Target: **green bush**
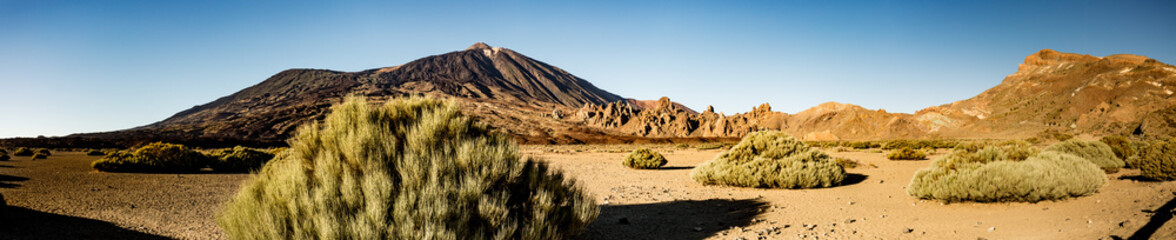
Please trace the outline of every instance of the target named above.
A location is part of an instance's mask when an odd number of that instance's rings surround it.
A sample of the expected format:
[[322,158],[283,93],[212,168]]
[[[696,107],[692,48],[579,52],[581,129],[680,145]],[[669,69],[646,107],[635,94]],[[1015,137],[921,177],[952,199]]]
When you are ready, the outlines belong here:
[[1131,141],[1125,137],[1121,136],[1115,136],[1105,136],[1100,139],[1101,142],[1109,146],[1117,158],[1125,160],[1132,156],[1136,155],[1136,151],[1131,145]]
[[837,186],[845,177],[845,171],[836,161],[818,149],[810,147],[786,134],[776,131],[762,131],[750,134],[729,150],[718,155],[715,159],[702,163],[691,172],[691,178],[700,183],[710,185],[724,185],[744,187],[775,188],[812,188]]
[[1109,145],[1096,141],[1083,141],[1076,139],[1072,139],[1057,143],[1046,148],[1042,151],[1055,151],[1057,152],[1071,154],[1087,160],[1093,162],[1108,173],[1112,173],[1116,172],[1126,164],[1123,161],[1117,158]]
[[35,153],[33,151],[27,148],[23,147],[17,149],[13,152],[13,156],[31,156]]
[[1157,142],[1144,149],[1135,160],[1138,167],[1141,171],[1141,175],[1146,178],[1163,181],[1176,180],[1176,138],[1167,141]]
[[887,155],[887,158],[891,160],[922,160],[926,159],[927,154],[922,151],[912,149],[908,147],[905,147],[901,149],[894,151]]
[[350,98],[335,107],[323,122],[303,126],[289,142],[291,149],[280,154],[267,164],[245,184],[216,219],[230,239],[568,239],[580,232],[597,217],[598,209],[593,199],[559,171],[548,167],[545,163],[520,156],[517,146],[508,136],[497,133],[461,114],[456,103],[421,98],[394,99],[377,108],[360,99]]
[[659,153],[647,148],[641,148],[635,150],[624,159],[623,164],[628,167],[636,169],[652,169],[659,168],[667,163],[667,160]]
[[49,156],[47,155],[39,152],[34,154],[33,154],[31,158],[34,160],[39,159],[45,159]]
[[274,157],[272,153],[239,146],[232,148],[218,149],[210,151],[207,155],[208,160],[208,164],[214,171],[223,172],[251,172],[261,168],[263,165]]
[[156,142],[139,148],[133,151],[117,151],[109,153],[104,157],[91,163],[92,167],[100,171],[113,172],[186,172],[197,171],[207,164],[207,158],[202,154],[179,144]]
[[937,199],[949,202],[960,201],[993,202],[1010,202],[1014,201],[1035,202],[1046,200],[1056,200],[1087,195],[1095,192],[1107,182],[1106,176],[1098,166],[1091,162],[1073,155],[1056,152],[1042,152],[1021,160],[1010,158],[1008,153],[1012,147],[1001,147],[989,146],[975,151],[957,150],[933,161],[930,167],[917,171],[907,189],[909,195],[924,199]]
[[42,154],[46,156],[51,156],[52,154],[50,150],[45,148],[41,148],[36,150],[36,153]]
[[91,149],[86,151],[86,155],[93,156],[104,156],[105,154],[105,153],[99,150]]

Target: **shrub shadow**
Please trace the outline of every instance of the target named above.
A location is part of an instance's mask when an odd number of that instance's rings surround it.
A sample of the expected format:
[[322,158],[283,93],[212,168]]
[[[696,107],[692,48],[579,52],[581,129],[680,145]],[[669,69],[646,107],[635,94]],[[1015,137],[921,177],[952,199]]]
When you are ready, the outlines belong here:
[[21,186],[17,184],[11,182],[19,182],[28,180],[28,178],[8,175],[0,174],[0,188],[13,188]]
[[110,223],[102,221],[42,212],[20,207],[6,207],[0,206],[0,239],[170,239],[165,237],[122,228]]
[[1133,240],[1138,239],[1146,240],[1147,239],[1151,239],[1152,235],[1166,223],[1172,219],[1174,214],[1173,211],[1176,210],[1176,198],[1174,198],[1154,211],[1152,216],[1147,223],[1128,238]]
[[858,184],[865,181],[868,177],[867,175],[852,173],[847,173],[847,176],[843,180],[840,185],[841,186],[846,186]]
[[7,165],[0,165],[0,168],[16,168],[18,167]]
[[1121,176],[1117,178],[1120,180],[1129,180],[1143,182],[1163,182],[1161,181],[1160,181],[1144,177],[1140,175],[1133,175],[1131,176]]
[[599,216],[578,239],[602,240],[607,239],[704,239],[714,235],[721,231],[732,227],[749,225],[753,219],[759,215],[761,209],[767,206],[766,202],[756,199],[733,200],[719,199],[709,200],[681,200],[677,201],[643,204],[602,206]]
[[676,166],[672,167],[661,167],[656,170],[679,170],[690,169],[694,169],[694,167],[692,166]]

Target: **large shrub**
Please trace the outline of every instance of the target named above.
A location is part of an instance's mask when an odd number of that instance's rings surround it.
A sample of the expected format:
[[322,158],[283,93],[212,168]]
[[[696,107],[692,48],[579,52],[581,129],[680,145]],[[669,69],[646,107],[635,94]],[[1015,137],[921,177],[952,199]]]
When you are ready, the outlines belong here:
[[1108,136],[1103,136],[1099,141],[1109,146],[1117,158],[1124,160],[1136,155],[1136,151],[1131,145],[1132,141],[1130,141],[1127,137],[1110,135]]
[[179,144],[175,144],[156,142],[141,147],[133,151],[116,151],[108,153],[106,156],[91,163],[92,167],[100,171],[113,172],[181,172],[196,171],[205,166],[207,161],[204,155],[191,149]]
[[1108,173],[1116,172],[1125,165],[1124,161],[1116,157],[1110,146],[1101,142],[1095,141],[1084,141],[1076,139],[1072,139],[1057,143],[1046,148],[1042,151],[1053,151],[1075,155],[1083,159],[1093,162]]
[[625,166],[636,169],[650,169],[659,168],[667,163],[667,160],[659,153],[647,148],[641,148],[635,150],[625,157],[623,163]]
[[29,149],[24,147],[20,147],[13,152],[13,156],[31,156],[35,153],[33,151]]
[[1096,191],[1107,182],[1105,174],[1097,165],[1073,155],[1056,152],[1042,152],[1020,160],[1010,157],[1009,151],[1024,151],[1002,147],[989,146],[975,151],[957,150],[933,161],[930,167],[917,171],[907,189],[909,195],[924,199],[937,199],[947,201],[1005,202],[1014,201],[1034,202],[1046,200],[1055,200],[1087,195]]
[[41,148],[39,149],[38,149],[34,152],[47,156],[51,156],[52,154],[50,150],[45,148]]
[[1153,143],[1142,151],[1136,160],[1135,163],[1141,171],[1141,175],[1146,178],[1164,181],[1176,180],[1176,138],[1163,141]]
[[894,151],[887,155],[887,158],[891,160],[922,160],[926,159],[927,154],[922,151],[905,147]]
[[507,136],[496,133],[462,115],[455,103],[419,98],[392,100],[379,108],[359,99],[350,98],[332,109],[332,113],[323,122],[303,126],[289,142],[290,148],[268,163],[244,185],[216,220],[231,239],[567,239],[578,233],[596,218],[598,211],[593,199],[560,172],[543,163],[520,156],[516,145]]
[[718,155],[715,159],[702,163],[691,172],[691,178],[700,183],[711,185],[726,185],[744,187],[777,188],[805,188],[828,187],[839,185],[846,175],[844,169],[833,159],[816,148],[812,148],[788,135],[778,131],[763,131],[750,134],[729,150]]
[[40,152],[36,153],[31,156],[32,160],[43,159],[45,159],[49,156],[43,153],[38,153]]
[[274,157],[272,153],[239,146],[232,148],[218,149],[210,151],[206,156],[208,157],[208,164],[214,171],[223,172],[247,172],[259,170],[263,165]]

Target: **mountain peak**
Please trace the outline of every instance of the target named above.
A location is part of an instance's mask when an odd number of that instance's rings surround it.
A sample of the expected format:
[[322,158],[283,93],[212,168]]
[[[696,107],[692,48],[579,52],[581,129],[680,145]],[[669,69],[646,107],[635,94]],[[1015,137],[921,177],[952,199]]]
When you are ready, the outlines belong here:
[[468,50],[489,49],[493,48],[487,44],[483,42],[478,42],[465,49]]

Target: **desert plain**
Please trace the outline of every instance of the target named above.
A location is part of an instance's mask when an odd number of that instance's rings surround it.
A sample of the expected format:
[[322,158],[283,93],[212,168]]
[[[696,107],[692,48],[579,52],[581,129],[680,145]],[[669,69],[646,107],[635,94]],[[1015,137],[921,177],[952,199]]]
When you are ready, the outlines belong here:
[[[1125,169],[1107,176],[1110,181],[1095,194],[1082,197],[1033,203],[948,203],[911,197],[904,191],[916,171],[927,166],[932,160],[906,161],[887,160],[884,150],[822,149],[833,156],[858,161],[858,167],[846,169],[850,176],[840,187],[810,189],[771,189],[705,186],[690,179],[690,171],[698,164],[714,158],[722,149],[701,150],[670,145],[651,145],[668,159],[668,164],[657,170],[635,170],[619,163],[637,145],[525,145],[520,148],[524,154],[544,160],[577,180],[577,184],[592,194],[600,208],[600,215],[578,239],[1129,239],[1176,239],[1176,225],[1168,213],[1176,206],[1176,182],[1145,181],[1137,177],[1139,170]],[[22,157],[0,162],[0,193],[8,206],[0,218],[0,239],[226,239],[214,220],[221,208],[249,178],[249,174],[200,173],[182,174],[111,173],[95,171],[89,164],[101,156],[88,156],[80,152],[55,152],[49,158],[35,161]],[[942,148],[927,158],[934,159],[949,151]]]

